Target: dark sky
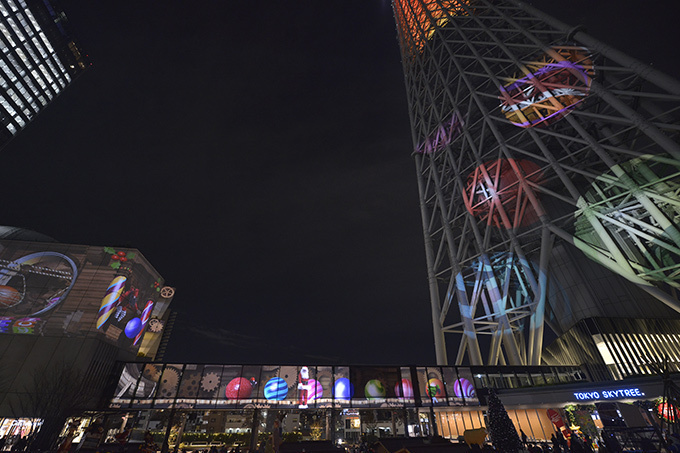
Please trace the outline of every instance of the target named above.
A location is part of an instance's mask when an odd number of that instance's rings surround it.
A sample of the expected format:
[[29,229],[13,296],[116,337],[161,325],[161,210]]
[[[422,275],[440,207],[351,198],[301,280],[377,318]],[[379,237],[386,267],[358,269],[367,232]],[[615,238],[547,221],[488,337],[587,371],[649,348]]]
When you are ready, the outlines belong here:
[[[144,1],[102,1],[62,0],[72,27],[94,64],[2,152],[5,191],[2,223],[38,230],[63,242],[137,247],[177,291],[173,307],[179,314],[166,359],[173,361],[326,363],[425,364],[434,362],[424,253],[404,84],[391,9],[386,0]],[[596,0],[540,1],[534,5],[572,24],[583,23],[593,35],[678,77],[675,1],[658,1],[655,8],[640,10],[641,2]]]

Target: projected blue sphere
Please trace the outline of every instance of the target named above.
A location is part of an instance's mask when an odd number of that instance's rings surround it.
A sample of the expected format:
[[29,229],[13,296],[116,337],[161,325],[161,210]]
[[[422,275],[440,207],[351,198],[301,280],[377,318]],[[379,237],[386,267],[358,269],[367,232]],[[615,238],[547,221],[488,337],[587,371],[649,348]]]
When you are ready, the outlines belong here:
[[264,393],[265,398],[269,400],[282,400],[286,398],[288,391],[288,386],[285,380],[279,377],[274,377],[265,384]]
[[125,330],[125,334],[129,339],[135,338],[137,334],[141,331],[142,327],[142,322],[140,318],[135,317],[129,321],[126,325]]
[[350,383],[349,379],[345,378],[340,378],[336,380],[334,388],[334,395],[336,399],[351,399],[353,395],[354,391],[353,385]]

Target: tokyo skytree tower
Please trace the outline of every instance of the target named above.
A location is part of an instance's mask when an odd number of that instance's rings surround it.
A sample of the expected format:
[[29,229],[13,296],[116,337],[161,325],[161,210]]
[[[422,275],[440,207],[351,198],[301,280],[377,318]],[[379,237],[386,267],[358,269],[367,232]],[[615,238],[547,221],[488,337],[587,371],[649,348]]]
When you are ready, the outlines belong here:
[[405,75],[425,241],[437,363],[448,363],[445,337],[459,340],[455,361],[459,364],[467,357],[471,365],[541,365],[544,338],[551,330],[557,338],[581,318],[600,316],[678,318],[680,277],[680,82],[519,1],[511,0],[393,0]]

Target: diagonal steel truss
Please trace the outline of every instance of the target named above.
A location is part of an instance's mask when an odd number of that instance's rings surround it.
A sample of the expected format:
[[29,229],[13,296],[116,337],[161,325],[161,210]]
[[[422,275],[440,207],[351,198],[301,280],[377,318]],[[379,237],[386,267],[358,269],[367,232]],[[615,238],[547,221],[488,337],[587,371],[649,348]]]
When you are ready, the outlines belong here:
[[[676,290],[680,285],[680,170],[680,83],[517,0],[393,0],[407,89],[425,243],[437,362],[448,363],[444,334],[455,333],[459,339],[456,361],[460,365],[466,355],[472,364],[540,364],[546,313],[556,301],[549,298],[551,250],[559,244],[572,244],[591,259],[633,283],[679,313]],[[480,335],[490,335],[490,341],[480,343]]]

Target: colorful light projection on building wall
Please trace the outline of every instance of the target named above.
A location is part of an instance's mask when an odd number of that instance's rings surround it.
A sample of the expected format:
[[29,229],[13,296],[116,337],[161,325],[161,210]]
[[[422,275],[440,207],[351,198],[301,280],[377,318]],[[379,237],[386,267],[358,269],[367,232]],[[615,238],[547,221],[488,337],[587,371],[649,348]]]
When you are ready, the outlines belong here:
[[[164,297],[161,292],[163,280],[137,251],[54,243],[50,244],[3,240],[0,244],[0,333],[57,336],[84,336],[96,332],[120,347],[139,348],[154,311],[158,308],[157,316],[162,316],[172,296]],[[159,306],[157,302],[163,299],[163,303]]]
[[0,333],[27,334],[41,334],[44,323],[43,316],[64,301],[73,287],[78,275],[78,270],[74,261],[66,255],[57,252],[45,251],[31,253],[15,259],[7,260],[0,259],[0,314],[5,316],[0,317]]
[[520,177],[533,184],[541,184],[544,178],[539,166],[531,161],[519,159],[499,159],[484,163],[476,168],[467,178],[466,187],[463,197],[466,208],[474,216],[498,227],[502,226],[508,229],[530,226],[538,221],[538,214],[530,202],[525,189],[520,182]]
[[501,110],[509,121],[518,127],[528,127],[551,124],[563,117],[587,97],[594,74],[594,66],[588,50],[582,47],[556,46],[551,50],[560,57],[546,53],[539,60],[525,63],[526,72],[508,84],[500,87]]
[[468,15],[467,10],[463,7],[470,4],[470,0],[395,0],[395,9],[399,26],[404,32],[400,34],[402,45],[410,54],[415,55],[423,50],[426,41],[432,38],[437,28],[442,28],[447,25],[451,17],[455,16]]
[[[219,408],[270,407],[300,409],[334,407],[404,407],[418,404],[461,405],[464,401],[478,405],[469,368],[439,367],[418,368],[406,367],[289,366],[168,364],[140,363],[127,363],[123,369],[111,407],[143,407]],[[416,399],[416,387],[422,390]],[[417,386],[412,383],[415,377]]]
[[461,134],[463,123],[460,115],[455,111],[451,116],[449,120],[438,126],[434,132],[422,143],[417,147],[416,151],[423,154],[431,154],[441,151]]
[[579,199],[576,213],[575,230],[576,245],[591,258],[636,283],[649,285],[659,283],[664,283],[680,289],[680,234],[677,227],[680,223],[680,162],[665,156],[645,156],[616,165],[608,172],[599,176],[594,180],[584,196]]

